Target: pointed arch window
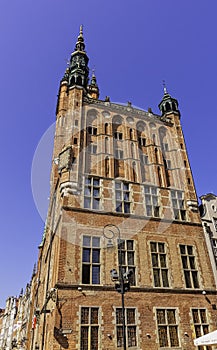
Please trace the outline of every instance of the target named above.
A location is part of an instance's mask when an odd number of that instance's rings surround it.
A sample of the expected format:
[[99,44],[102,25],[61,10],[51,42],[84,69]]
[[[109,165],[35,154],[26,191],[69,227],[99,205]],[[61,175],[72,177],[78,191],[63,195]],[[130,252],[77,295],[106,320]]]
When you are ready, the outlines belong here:
[[105,176],[108,177],[109,175],[109,157],[106,157],[105,160]]

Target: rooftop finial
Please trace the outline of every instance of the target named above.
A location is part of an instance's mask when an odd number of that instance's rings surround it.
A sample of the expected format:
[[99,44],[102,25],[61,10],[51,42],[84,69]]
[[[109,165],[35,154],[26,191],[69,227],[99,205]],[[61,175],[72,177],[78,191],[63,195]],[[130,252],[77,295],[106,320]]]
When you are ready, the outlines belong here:
[[169,93],[167,91],[166,84],[165,80],[163,80],[164,94],[165,94]]
[[79,36],[83,36],[83,25],[80,25],[80,31]]

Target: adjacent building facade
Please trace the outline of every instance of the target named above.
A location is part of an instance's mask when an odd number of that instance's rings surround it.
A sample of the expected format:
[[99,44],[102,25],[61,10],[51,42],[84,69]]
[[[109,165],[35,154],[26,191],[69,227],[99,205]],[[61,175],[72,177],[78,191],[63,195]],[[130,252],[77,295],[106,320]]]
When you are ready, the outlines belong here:
[[[56,126],[52,164],[50,202],[44,236],[39,248],[38,266],[31,298],[32,308],[32,325],[27,337],[27,348],[45,350],[69,349],[74,350],[124,349],[124,338],[126,338],[126,348],[134,350],[181,349],[194,349],[193,339],[215,329],[217,320],[216,307],[216,285],[205,242],[195,189],[182,130],[177,100],[171,97],[165,87],[163,98],[159,105],[160,115],[136,108],[129,102],[125,105],[111,102],[109,97],[99,100],[99,90],[94,73],[89,82],[88,58],[81,27],[75,49],[71,55],[69,65],[60,84],[56,115]],[[117,293],[120,289],[120,273],[129,290],[125,293],[123,310],[123,293]],[[126,324],[123,328],[123,313]]]
[[206,242],[211,262],[216,284],[217,286],[217,197],[215,194],[209,193],[200,197],[201,201],[200,209],[202,222],[204,230]]

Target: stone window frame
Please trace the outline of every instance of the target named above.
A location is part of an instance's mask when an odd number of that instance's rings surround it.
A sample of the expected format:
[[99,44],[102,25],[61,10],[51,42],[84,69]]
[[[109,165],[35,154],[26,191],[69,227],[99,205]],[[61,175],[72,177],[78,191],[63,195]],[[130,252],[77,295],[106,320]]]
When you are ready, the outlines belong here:
[[82,263],[82,267],[81,280],[82,284],[91,285],[100,285],[101,279],[101,258],[102,260],[101,253],[101,237],[97,236],[85,234],[82,237],[82,257],[81,259]]
[[[131,213],[132,201],[132,190],[131,185],[129,182],[121,181],[117,180],[119,181],[114,181],[115,205],[115,211],[116,213],[129,214]],[[117,210],[117,208],[119,208],[122,210]]]
[[[126,342],[127,348],[137,348],[138,346],[138,321],[137,323],[138,315],[137,308],[133,307],[125,307],[125,322],[126,338]],[[115,307],[115,315],[116,335],[116,344],[117,348],[122,348],[123,346],[123,335],[122,314],[122,308],[120,307]],[[133,311],[133,318],[132,320],[132,315],[129,314]]]
[[199,271],[196,259],[196,254],[195,248],[193,245],[183,244],[179,244],[179,251],[181,260],[182,270],[184,278],[185,284],[185,288],[190,289],[198,289],[200,288],[199,277]]
[[[79,307],[80,323],[80,344],[79,349],[82,350],[96,350],[100,349],[100,343],[101,315],[101,308],[98,306],[81,306]],[[93,343],[93,335],[97,336],[96,340],[97,344]],[[97,320],[95,319],[96,315],[94,315],[94,311],[96,314],[96,309],[97,311]],[[88,311],[88,315],[85,315],[85,311],[87,313]],[[87,341],[84,343],[85,339]]]
[[[152,269],[153,283],[155,288],[170,288],[170,281],[169,274],[168,259],[167,248],[167,244],[164,242],[155,241],[151,240],[149,243],[150,248],[150,252]],[[154,243],[156,245],[156,249],[154,251],[153,247]],[[158,281],[160,283],[157,283],[157,279]]]
[[[158,338],[159,348],[180,348],[179,324],[178,312],[178,308],[174,307],[156,307],[155,310],[156,318],[157,330],[157,334]],[[161,316],[160,314],[161,311]]]
[[144,200],[145,212],[146,216],[151,217],[159,218],[160,216],[160,196],[159,189],[157,186],[145,185],[143,186]]
[[[83,205],[84,209],[95,210],[101,210],[101,190],[102,192],[101,180],[99,177],[89,176],[85,176],[84,178],[84,182]],[[89,205],[86,204],[89,203]]]

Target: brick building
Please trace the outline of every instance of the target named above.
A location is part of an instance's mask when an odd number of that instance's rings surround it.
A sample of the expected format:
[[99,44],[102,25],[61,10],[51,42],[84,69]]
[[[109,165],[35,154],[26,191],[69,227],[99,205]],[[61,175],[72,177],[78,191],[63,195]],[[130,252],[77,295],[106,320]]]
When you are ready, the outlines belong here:
[[99,90],[94,73],[88,83],[89,70],[83,35],[81,27],[75,49],[71,56],[69,65],[60,84],[56,115],[56,126],[52,164],[50,202],[45,231],[39,250],[38,268],[34,290],[34,321],[28,341],[32,349],[48,350],[55,349],[77,349],[81,350],[118,349],[123,347],[123,331],[122,296],[114,288],[119,288],[120,276],[113,283],[110,272],[113,268],[124,274],[124,283],[128,286],[127,275],[129,271],[130,290],[125,294],[125,325],[127,349],[155,350],[160,349],[195,349],[192,339],[215,329],[217,320],[215,282],[205,242],[194,185],[182,130],[177,100],[171,97],[165,87],[163,98],[159,105],[160,115],[133,107],[129,101],[126,105],[111,102],[109,97],[99,100]]

